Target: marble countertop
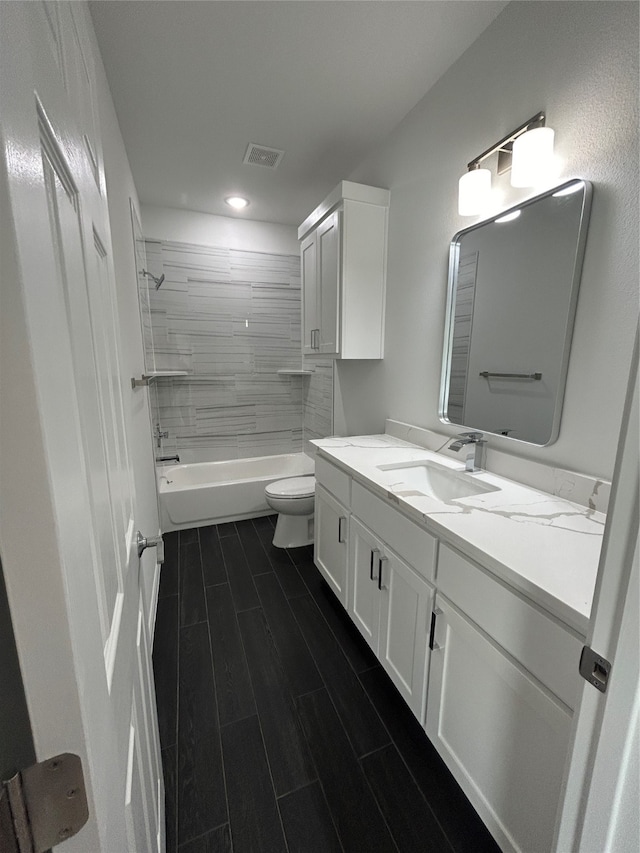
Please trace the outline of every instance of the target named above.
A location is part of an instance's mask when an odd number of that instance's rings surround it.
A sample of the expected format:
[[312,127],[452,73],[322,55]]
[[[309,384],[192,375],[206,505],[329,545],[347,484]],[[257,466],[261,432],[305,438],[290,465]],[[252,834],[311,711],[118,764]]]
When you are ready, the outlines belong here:
[[523,593],[583,636],[587,631],[606,516],[602,513],[497,476],[487,471],[464,475],[478,482],[497,487],[496,491],[443,502],[400,484],[397,472],[380,470],[378,466],[426,460],[457,472],[464,472],[464,464],[389,435],[342,437],[313,440],[319,455],[343,469],[355,479],[410,517]]

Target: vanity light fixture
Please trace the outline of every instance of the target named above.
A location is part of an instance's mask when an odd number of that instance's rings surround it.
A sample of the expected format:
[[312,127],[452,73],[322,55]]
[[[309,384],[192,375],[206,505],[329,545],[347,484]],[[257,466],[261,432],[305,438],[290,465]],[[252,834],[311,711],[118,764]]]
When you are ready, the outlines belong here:
[[527,131],[513,141],[512,160],[511,185],[515,187],[533,187],[544,183],[553,168],[554,146],[554,129],[541,126]]
[[230,196],[225,198],[225,202],[230,206],[236,210],[241,210],[249,205],[249,201],[245,198],[238,196]]
[[491,173],[489,169],[481,168],[478,164],[460,178],[459,183],[459,193],[458,206],[459,214],[463,216],[475,215],[481,212],[489,197],[491,189]]
[[[530,180],[531,183],[515,183],[513,173],[511,183],[515,186],[533,186],[538,183],[542,174],[547,172],[553,153],[553,129],[545,127],[545,114],[540,112],[512,131],[468,163],[468,172],[459,179],[459,197],[458,206],[459,214],[465,216],[476,215],[482,212],[489,200],[491,187],[491,170],[480,165],[494,154],[498,155],[496,173],[501,175],[513,168],[517,168],[516,180]],[[518,153],[516,146],[519,139],[528,138]],[[535,135],[539,129],[546,132],[541,135]]]

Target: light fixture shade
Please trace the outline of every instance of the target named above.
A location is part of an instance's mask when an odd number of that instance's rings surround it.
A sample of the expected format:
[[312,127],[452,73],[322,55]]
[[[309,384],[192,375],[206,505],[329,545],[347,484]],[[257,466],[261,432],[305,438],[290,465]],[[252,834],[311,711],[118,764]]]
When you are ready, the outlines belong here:
[[515,187],[534,187],[544,183],[553,174],[554,156],[554,130],[549,127],[540,127],[525,132],[513,141],[511,180],[511,185]]
[[459,215],[468,216],[479,214],[486,206],[491,189],[491,172],[487,169],[474,169],[462,175],[459,181],[459,190],[458,209]]

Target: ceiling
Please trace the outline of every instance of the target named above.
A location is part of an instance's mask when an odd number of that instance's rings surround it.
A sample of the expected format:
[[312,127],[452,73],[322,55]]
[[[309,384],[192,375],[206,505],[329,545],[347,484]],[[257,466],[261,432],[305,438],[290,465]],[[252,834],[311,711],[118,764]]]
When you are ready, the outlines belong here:
[[[168,0],[91,0],[90,9],[136,186],[142,203],[296,225],[378,145],[501,11],[507,3],[482,0],[471,2],[409,0],[207,0],[203,2]],[[286,151],[277,170],[242,163],[249,142]],[[251,206],[236,214],[223,201],[230,193],[246,196]]]

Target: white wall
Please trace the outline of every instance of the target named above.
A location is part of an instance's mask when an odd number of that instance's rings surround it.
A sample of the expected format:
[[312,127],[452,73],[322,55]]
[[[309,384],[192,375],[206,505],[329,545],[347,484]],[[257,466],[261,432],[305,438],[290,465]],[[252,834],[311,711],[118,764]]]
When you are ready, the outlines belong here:
[[[559,438],[556,443],[543,449],[492,438],[491,443],[530,459],[610,479],[613,467],[638,311],[638,11],[637,3],[600,2],[516,2],[510,4],[372,155],[347,177],[356,181],[391,188],[388,264],[385,359],[378,363],[338,362],[337,372],[336,430],[353,434],[383,431],[385,416],[448,433],[456,430],[440,424],[437,414],[446,293],[448,249],[452,234],[476,220],[457,216],[457,183],[468,161],[540,109],[546,110],[548,125],[556,129],[556,150],[562,165],[557,182],[576,175],[594,182],[594,198]],[[493,182],[501,191],[504,208],[534,193],[510,188],[507,175]]]
[[165,240],[249,251],[266,252],[277,254],[298,254],[299,250],[296,227],[251,220],[247,218],[226,217],[190,211],[153,206],[143,206],[141,210],[143,230],[145,237],[157,240]]

